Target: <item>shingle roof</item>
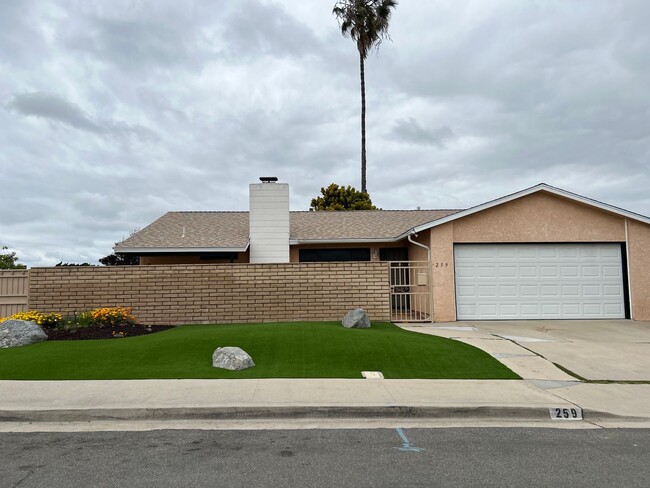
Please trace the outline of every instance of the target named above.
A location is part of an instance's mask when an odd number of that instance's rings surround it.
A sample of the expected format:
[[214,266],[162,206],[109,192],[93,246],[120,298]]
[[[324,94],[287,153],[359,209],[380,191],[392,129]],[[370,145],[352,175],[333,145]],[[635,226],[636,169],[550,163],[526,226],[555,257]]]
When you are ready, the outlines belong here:
[[246,248],[249,238],[249,223],[248,212],[168,212],[157,220],[117,245],[114,249],[139,248]]
[[374,211],[312,212],[290,212],[290,239],[295,240],[342,240],[365,239],[390,240],[403,234],[418,225],[430,222],[454,213],[459,210],[378,210]]
[[[116,246],[116,251],[131,249],[172,249],[177,248],[190,249],[195,248],[242,249],[247,247],[249,238],[249,212],[169,212]],[[299,242],[314,241],[393,240],[413,228],[458,212],[460,210],[379,210],[373,211],[317,212],[290,212],[290,240]]]

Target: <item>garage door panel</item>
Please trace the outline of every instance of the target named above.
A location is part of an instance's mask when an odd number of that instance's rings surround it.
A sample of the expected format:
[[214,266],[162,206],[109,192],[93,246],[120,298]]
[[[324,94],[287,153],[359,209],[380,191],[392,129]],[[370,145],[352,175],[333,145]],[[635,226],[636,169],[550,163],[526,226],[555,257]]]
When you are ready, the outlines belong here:
[[519,313],[519,308],[518,304],[514,303],[502,303],[499,307],[499,316],[503,318],[517,318]]
[[624,315],[624,308],[622,304],[618,303],[605,303],[604,306],[604,313],[607,315]]
[[571,284],[569,285],[562,285],[561,290],[562,288],[562,296],[565,297],[579,297],[580,295],[580,289],[579,285],[575,284]]
[[610,297],[619,297],[617,298],[623,297],[623,289],[621,285],[604,285],[603,288],[603,295],[609,298]]
[[475,304],[459,304],[458,307],[458,315],[475,316],[479,315],[477,314],[477,308]]
[[576,278],[580,276],[579,267],[577,266],[571,266],[564,265],[560,266],[560,273],[561,277],[565,278]]
[[601,286],[596,284],[594,285],[582,285],[582,295],[586,298],[599,297],[602,295],[601,290]]
[[539,292],[539,287],[536,285],[519,285],[520,292],[519,295],[521,297],[538,297],[540,293]]
[[586,278],[596,278],[600,277],[600,274],[598,266],[592,265],[588,265],[590,266],[582,266],[580,272],[581,270],[581,277]]
[[556,284],[551,284],[553,285],[544,285],[540,286],[541,296],[541,297],[548,298],[548,297],[552,298],[556,298],[560,297],[560,286]]
[[539,253],[539,257],[542,258],[551,258],[555,259],[558,257],[558,253],[556,248],[552,248],[546,247],[548,248],[540,248]]
[[515,285],[500,285],[499,288],[498,293],[500,297],[507,298],[514,298],[518,297],[518,287]]
[[543,278],[557,278],[559,274],[559,270],[557,266],[555,265],[549,266],[551,265],[543,265],[545,266],[540,266],[540,277]]
[[518,250],[518,258],[521,259],[534,258],[532,259],[537,258],[537,249],[530,247],[519,247]]
[[555,318],[560,317],[560,303],[543,303],[541,309],[542,317],[547,318]]
[[561,258],[567,258],[573,260],[574,260],[579,257],[577,256],[579,255],[578,248],[574,246],[564,246],[559,249],[559,253]]
[[600,251],[600,256],[606,258],[620,258],[621,256],[621,252],[620,248],[616,247],[610,247],[606,248],[601,248]]
[[522,278],[538,278],[538,268],[535,266],[529,266],[523,265],[519,267],[519,277]]
[[455,249],[455,260],[457,291],[457,308],[459,320],[538,318],[625,318],[622,264],[620,244],[586,244],[541,244],[457,245]]
[[508,248],[498,248],[498,257],[501,259],[516,259],[518,255],[517,256],[517,251],[516,249],[511,247],[506,247]]
[[580,254],[582,258],[595,258],[599,257],[599,249],[595,247],[589,246],[591,247],[582,246],[584,247],[580,247]]
[[583,312],[582,307],[580,303],[562,303],[562,313],[564,317],[571,318],[580,318]]
[[475,268],[472,266],[457,266],[456,269],[456,276],[459,278],[470,277],[468,278],[474,277],[475,273]]
[[477,291],[478,296],[482,298],[486,297],[495,298],[499,296],[497,292],[497,286],[495,285],[482,285],[478,286],[478,293]]
[[478,313],[482,316],[484,316],[489,319],[494,319],[498,318],[498,304],[492,304],[480,303],[477,309]]
[[498,277],[501,278],[513,278],[517,277],[517,267],[513,265],[503,265],[498,268]]
[[540,303],[521,303],[520,307],[521,315],[525,318],[536,317],[540,315]]
[[621,276],[621,270],[619,267],[613,266],[604,266],[600,269],[602,270],[602,274],[604,277],[617,278]]

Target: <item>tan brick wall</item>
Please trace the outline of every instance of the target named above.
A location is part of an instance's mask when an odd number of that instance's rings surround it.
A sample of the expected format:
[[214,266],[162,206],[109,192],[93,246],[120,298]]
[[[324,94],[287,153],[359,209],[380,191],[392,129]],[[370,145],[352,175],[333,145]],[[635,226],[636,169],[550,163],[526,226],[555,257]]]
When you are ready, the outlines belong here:
[[134,313],[143,324],[215,323],[314,320],[340,320],[347,311],[356,307],[362,307],[369,313],[371,320],[389,320],[389,298],[388,265],[383,262],[353,262],[346,263],[230,264],[98,267],[81,267],[33,268],[30,272],[29,308],[40,311],[68,313],[86,311],[96,307],[115,306],[133,307]]

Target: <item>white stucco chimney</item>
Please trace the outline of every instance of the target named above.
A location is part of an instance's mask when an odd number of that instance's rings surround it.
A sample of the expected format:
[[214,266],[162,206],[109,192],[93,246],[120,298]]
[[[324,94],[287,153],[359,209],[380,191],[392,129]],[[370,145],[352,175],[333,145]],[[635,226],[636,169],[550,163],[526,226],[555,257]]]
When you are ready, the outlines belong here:
[[250,184],[249,188],[250,258],[250,263],[289,263],[289,233],[290,229],[289,210],[289,186],[285,183],[277,183],[277,177],[262,177],[262,183]]

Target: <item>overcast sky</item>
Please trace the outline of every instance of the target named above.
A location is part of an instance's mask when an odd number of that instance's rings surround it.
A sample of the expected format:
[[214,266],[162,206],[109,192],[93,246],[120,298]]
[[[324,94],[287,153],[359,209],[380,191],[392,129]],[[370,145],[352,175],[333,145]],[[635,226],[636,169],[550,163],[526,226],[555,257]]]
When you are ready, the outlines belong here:
[[[331,182],[360,188],[360,108],[358,56],[354,43],[342,37],[331,11],[335,0],[78,1],[0,0],[0,245],[10,246],[28,266],[52,265],[60,261],[97,263],[98,258],[110,253],[115,242],[170,210],[248,210],[248,185],[262,175],[274,175],[291,186],[291,210],[307,210],[310,199]],[[390,26],[391,42],[385,42],[367,60],[368,189],[375,204],[385,209],[464,208],[543,182],[650,216],[650,3],[646,0],[444,0],[401,0]]]

